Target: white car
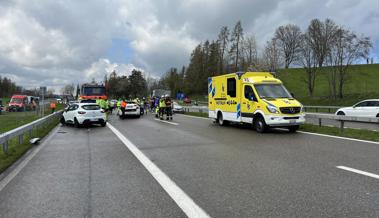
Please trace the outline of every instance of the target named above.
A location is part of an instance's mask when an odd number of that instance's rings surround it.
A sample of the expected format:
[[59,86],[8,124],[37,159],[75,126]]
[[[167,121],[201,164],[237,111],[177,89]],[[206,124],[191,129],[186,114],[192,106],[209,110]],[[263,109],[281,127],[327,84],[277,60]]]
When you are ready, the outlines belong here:
[[357,117],[379,117],[379,99],[369,99],[360,102],[351,107],[349,107],[341,108],[336,111],[336,115],[356,116]]
[[184,113],[184,108],[177,103],[178,102],[173,102],[173,112],[176,113]]
[[106,127],[106,115],[99,105],[92,103],[75,103],[67,107],[63,113],[61,119],[61,123],[64,124],[68,123],[72,124],[76,127],[78,127],[83,124],[85,125],[92,124],[99,124],[104,127],[105,125]]
[[121,118],[119,119],[123,119],[127,116],[131,116],[138,117],[138,119],[141,115],[141,112],[140,107],[136,102],[132,101],[128,101],[125,103],[127,103],[126,107],[124,111],[124,113],[121,108],[118,110],[117,115]]

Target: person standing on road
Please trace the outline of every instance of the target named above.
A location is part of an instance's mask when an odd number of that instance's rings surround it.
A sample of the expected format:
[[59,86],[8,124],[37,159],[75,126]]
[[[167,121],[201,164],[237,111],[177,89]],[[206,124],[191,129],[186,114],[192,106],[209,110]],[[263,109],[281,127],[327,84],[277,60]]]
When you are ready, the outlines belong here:
[[124,100],[122,100],[120,107],[121,112],[122,112],[121,116],[124,117],[125,115],[125,109],[127,105],[125,98]]
[[167,120],[171,119],[172,121],[172,102],[169,96],[167,94],[165,98],[166,112],[166,120]]
[[164,96],[162,96],[159,103],[159,109],[160,119],[163,120],[164,112],[165,114],[166,108],[165,100]]
[[54,101],[50,103],[51,113],[54,113],[56,108],[56,104]]

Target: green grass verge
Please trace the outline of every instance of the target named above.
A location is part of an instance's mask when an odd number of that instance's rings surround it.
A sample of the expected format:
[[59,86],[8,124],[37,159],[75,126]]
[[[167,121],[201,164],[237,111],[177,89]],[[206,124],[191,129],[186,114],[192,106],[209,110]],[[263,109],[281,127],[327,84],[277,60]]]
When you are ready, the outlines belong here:
[[[334,136],[346,137],[349,138],[366,140],[375,141],[379,142],[379,133],[375,131],[365,130],[361,130],[345,128],[341,133],[340,128],[336,127],[328,127],[324,126],[320,127],[318,125],[306,124],[305,124],[300,127],[300,131],[308,132],[324,134]],[[208,117],[208,113],[190,112],[185,112],[186,115],[202,117]]]
[[[0,173],[7,169],[10,166],[16,161],[28,150],[33,146],[29,142],[30,138],[29,134],[24,134],[23,139],[24,143],[20,144],[18,144],[18,137],[15,138],[9,141],[9,145],[7,154],[4,153],[1,144],[0,151]],[[58,117],[54,119],[53,118],[52,122],[48,123],[48,125],[45,125],[35,128],[32,133],[32,138],[38,137],[41,138],[47,135],[59,122],[59,118]]]
[[[13,129],[31,122],[40,118],[42,118],[34,111],[29,111],[25,112],[3,112],[0,116],[0,133],[3,133]],[[57,111],[63,109],[65,106],[62,104],[57,104],[56,112]],[[51,112],[49,108],[49,105],[45,110],[45,115],[49,115]]]
[[329,98],[330,94],[329,92],[328,75],[330,68],[326,67],[322,68],[317,74],[315,86],[314,97],[308,97],[307,85],[304,81],[306,76],[304,69],[300,68],[284,69],[278,70],[278,76],[283,82],[289,91],[294,93],[296,98],[305,105],[325,105],[346,106],[351,105],[365,99],[374,98],[379,98],[379,88],[378,90],[379,79],[378,75],[379,71],[379,64],[371,64],[367,65],[354,65],[350,67],[346,84],[344,90],[345,95],[343,99],[334,100]]
[[320,127],[318,125],[306,124],[305,124],[300,127],[301,132],[302,131],[316,133],[324,134],[328,135],[344,137],[358,139],[366,140],[375,141],[379,142],[379,133],[375,131],[365,130],[352,129],[346,128],[341,132],[340,128],[336,127],[328,127],[324,126]]

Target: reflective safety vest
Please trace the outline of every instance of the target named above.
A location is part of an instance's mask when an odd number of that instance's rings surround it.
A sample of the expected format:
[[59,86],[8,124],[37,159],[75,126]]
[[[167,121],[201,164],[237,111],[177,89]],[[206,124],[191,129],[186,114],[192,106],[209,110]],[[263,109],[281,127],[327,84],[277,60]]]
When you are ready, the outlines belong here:
[[164,100],[162,99],[159,104],[160,109],[161,108],[166,107],[166,104]]
[[121,105],[121,101],[117,101],[117,107],[120,107]]
[[56,107],[56,104],[53,102],[50,103],[50,108],[53,109],[57,108]]

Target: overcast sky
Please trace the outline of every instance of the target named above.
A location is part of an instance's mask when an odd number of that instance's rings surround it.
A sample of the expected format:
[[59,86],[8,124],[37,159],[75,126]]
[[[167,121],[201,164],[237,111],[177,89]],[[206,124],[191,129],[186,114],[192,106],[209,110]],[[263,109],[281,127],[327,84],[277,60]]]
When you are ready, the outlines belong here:
[[232,28],[237,21],[241,20],[245,32],[256,36],[259,45],[263,45],[273,34],[278,26],[293,23],[305,29],[312,18],[332,18],[336,23],[371,37],[375,46],[372,54],[379,63],[379,42],[379,0],[373,0],[266,0],[86,0],[0,0],[0,75],[10,77],[20,85],[31,88],[43,85],[57,89],[66,84],[88,82],[94,78],[98,81],[102,80],[105,74],[115,69],[118,73],[127,74],[134,68],[140,69],[152,76],[159,77],[172,66],[177,67],[188,64],[190,53],[197,44],[207,39],[215,39],[222,25],[226,25]]

